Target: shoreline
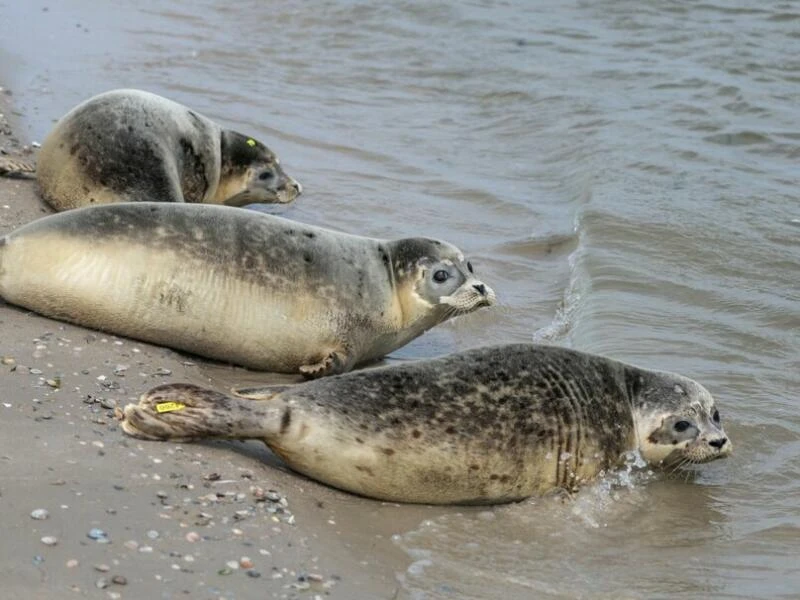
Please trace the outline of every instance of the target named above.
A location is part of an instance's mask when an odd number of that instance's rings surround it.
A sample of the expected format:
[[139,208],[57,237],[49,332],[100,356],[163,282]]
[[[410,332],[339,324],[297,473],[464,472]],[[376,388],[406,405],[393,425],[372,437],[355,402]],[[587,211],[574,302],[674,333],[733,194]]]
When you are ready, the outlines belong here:
[[[188,382],[223,390],[235,384],[267,383],[269,375],[213,363],[166,349],[48,319],[0,301],[0,387],[4,434],[0,438],[0,507],[5,515],[0,546],[0,573],[4,598],[90,597],[95,598],[284,598],[400,598],[397,576],[411,561],[391,540],[391,534],[414,528],[423,519],[442,512],[428,507],[402,507],[360,498],[323,486],[290,471],[258,441],[185,444],[138,441],[123,435],[113,416],[114,407],[126,405],[148,388],[166,382]],[[0,236],[51,211],[36,194],[34,179],[0,178]],[[18,136],[12,96],[0,91],[0,145],[10,156],[31,160]]]

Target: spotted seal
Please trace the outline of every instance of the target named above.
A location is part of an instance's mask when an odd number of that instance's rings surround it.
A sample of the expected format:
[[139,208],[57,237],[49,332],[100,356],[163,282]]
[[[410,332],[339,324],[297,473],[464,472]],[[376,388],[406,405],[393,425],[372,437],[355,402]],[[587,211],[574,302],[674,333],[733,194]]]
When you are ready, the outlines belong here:
[[712,395],[701,385],[681,375],[644,369],[604,357],[558,347],[527,344],[480,348],[440,358],[359,371],[289,387],[242,390],[235,397],[187,384],[170,384],[156,387],[118,413],[125,433],[141,439],[186,441],[206,438],[261,439],[293,469],[323,483],[365,496],[388,501],[440,504],[500,503],[518,500],[556,488],[573,489],[619,463],[626,452],[637,450],[649,464],[676,467],[688,463],[702,463],[727,456],[732,451]]
[[91,206],[46,216],[0,238],[0,296],[6,301],[52,317],[259,370],[304,374],[310,377],[339,373],[389,354],[444,320],[495,303],[494,291],[476,278],[460,250],[445,242],[424,238],[406,238],[389,241],[348,235],[248,210],[214,205],[140,202]]
[[87,205],[126,201],[157,201],[224,204],[238,206],[254,203],[289,203],[301,193],[301,185],[283,171],[275,154],[261,142],[240,133],[225,129],[197,112],[166,98],[142,90],[124,89],[110,91],[86,100],[60,119],[46,138],[38,154],[36,173],[42,197],[58,211]]

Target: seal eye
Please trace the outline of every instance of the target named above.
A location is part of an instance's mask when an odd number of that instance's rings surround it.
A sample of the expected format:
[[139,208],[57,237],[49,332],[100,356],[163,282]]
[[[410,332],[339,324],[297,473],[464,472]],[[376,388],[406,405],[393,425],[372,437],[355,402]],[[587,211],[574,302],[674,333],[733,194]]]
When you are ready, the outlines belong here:
[[470,264],[472,263],[468,261],[467,264],[467,268],[470,273],[474,273],[473,268],[474,267]]
[[442,283],[446,281],[449,277],[449,273],[444,270],[436,270],[433,275],[433,280],[438,283]]
[[683,432],[687,430],[687,429],[691,427],[691,423],[687,421],[680,421],[674,424],[674,430],[678,432]]
[[719,411],[715,409],[714,414],[713,412],[712,418],[715,423],[719,423],[720,422],[720,418]]
[[259,180],[267,180],[272,178],[274,174],[270,171],[263,171],[258,176]]

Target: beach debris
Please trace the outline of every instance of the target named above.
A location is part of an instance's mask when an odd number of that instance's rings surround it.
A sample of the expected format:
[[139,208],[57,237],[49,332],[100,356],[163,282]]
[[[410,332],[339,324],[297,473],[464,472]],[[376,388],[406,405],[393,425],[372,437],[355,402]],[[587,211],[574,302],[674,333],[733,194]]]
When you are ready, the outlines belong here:
[[49,513],[46,509],[41,508],[33,510],[30,514],[30,517],[35,520],[44,520],[49,518]]
[[107,409],[114,410],[117,406],[117,402],[115,399],[107,398],[99,398],[99,402],[102,408]]
[[109,543],[110,539],[108,538],[108,534],[103,530],[99,528],[93,528],[87,533],[87,537],[96,541],[99,543]]
[[194,543],[200,540],[201,536],[196,532],[192,531],[186,534],[185,538],[187,542]]
[[58,538],[54,536],[43,536],[40,541],[45,545],[48,546],[54,546],[58,544]]

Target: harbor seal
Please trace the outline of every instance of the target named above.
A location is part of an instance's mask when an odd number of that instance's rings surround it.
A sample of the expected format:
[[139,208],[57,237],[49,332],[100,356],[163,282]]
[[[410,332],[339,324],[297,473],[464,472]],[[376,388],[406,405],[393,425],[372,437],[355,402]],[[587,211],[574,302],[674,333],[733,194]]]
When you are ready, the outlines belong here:
[[226,204],[230,206],[242,206],[253,203],[289,203],[303,191],[301,185],[283,171],[277,156],[263,144],[248,136],[222,128],[213,121],[182,105],[160,96],[140,90],[124,89],[110,91],[91,98],[73,109],[58,121],[43,143],[38,155],[36,171],[42,197],[57,211],[88,205],[127,201],[155,201]]
[[447,319],[495,303],[495,293],[472,273],[472,266],[455,246],[434,239],[410,238],[388,241],[344,234],[253,211],[214,205],[140,202],[91,206],[46,216],[0,238],[0,296],[8,302],[56,318],[255,369],[302,374],[311,377],[344,372],[358,365],[379,359]]
[[261,439],[294,470],[324,483],[360,495],[388,501],[436,504],[484,504],[516,501],[557,488],[572,489],[621,463],[626,452],[637,450],[650,465],[674,468],[690,463],[702,463],[727,456],[732,451],[712,395],[698,383],[681,375],[644,369],[603,357],[560,347],[516,344],[481,348],[438,358],[360,371],[284,388],[240,390],[240,395],[265,401],[239,398],[187,384],[170,384],[156,387],[117,413],[125,433],[141,439],[187,441],[209,438]]

